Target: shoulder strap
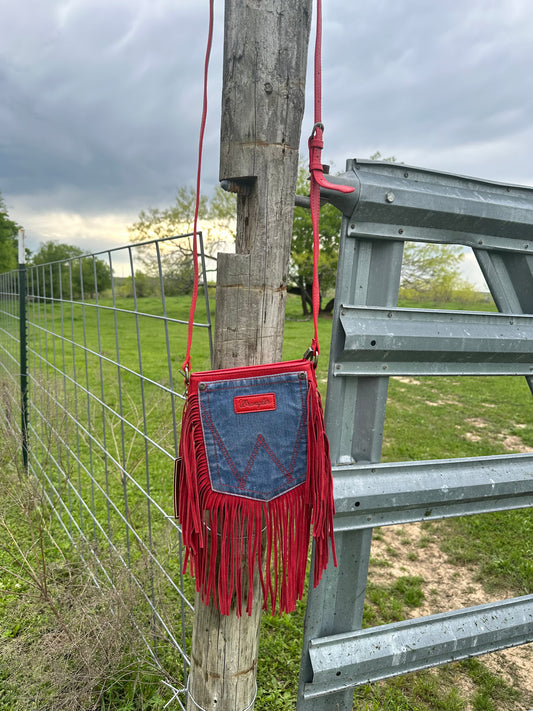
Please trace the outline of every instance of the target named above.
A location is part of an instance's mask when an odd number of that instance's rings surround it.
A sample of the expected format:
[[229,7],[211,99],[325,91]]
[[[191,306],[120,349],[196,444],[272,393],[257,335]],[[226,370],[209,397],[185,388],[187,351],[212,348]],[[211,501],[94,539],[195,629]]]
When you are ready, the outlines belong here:
[[321,160],[321,152],[324,146],[323,139],[324,126],[321,116],[322,105],[321,76],[322,13],[322,0],[317,0],[316,38],[314,60],[314,126],[308,142],[309,150],[309,168],[311,176],[310,203],[313,233],[313,284],[312,305],[314,325],[314,336],[311,347],[308,353],[316,359],[320,352],[318,336],[318,317],[320,302],[318,266],[319,248],[319,221],[320,199],[320,187],[345,193],[353,192],[353,187],[330,183],[324,176],[323,168]]
[[[314,336],[305,357],[316,361],[320,352],[318,333],[318,318],[320,301],[318,269],[319,249],[319,228],[320,186],[346,193],[354,191],[353,187],[331,184],[324,176],[321,160],[321,151],[323,147],[323,136],[324,126],[321,120],[321,52],[322,30],[322,0],[317,0],[316,37],[314,63],[314,126],[309,141],[309,167],[311,175],[310,199],[313,233],[313,286],[312,305],[314,328]],[[205,59],[203,105],[199,142],[193,239],[194,284],[189,314],[186,357],[182,367],[188,380],[190,369],[190,358],[195,311],[197,302],[199,277],[198,266],[197,227],[199,207],[201,167],[204,136],[207,112],[207,82],[213,30],[213,8],[214,0],[209,0],[209,32]]]
[[188,337],[187,342],[186,357],[182,367],[187,379],[190,371],[190,359],[195,312],[198,294],[199,271],[198,264],[198,244],[197,235],[198,219],[200,199],[200,185],[203,147],[205,128],[207,116],[207,102],[208,72],[210,56],[212,44],[214,17],[214,0],[209,0],[209,22],[208,35],[204,67],[202,114],[200,128],[198,155],[196,189],[196,196],[192,242],[194,275],[193,290],[189,313],[188,326]]

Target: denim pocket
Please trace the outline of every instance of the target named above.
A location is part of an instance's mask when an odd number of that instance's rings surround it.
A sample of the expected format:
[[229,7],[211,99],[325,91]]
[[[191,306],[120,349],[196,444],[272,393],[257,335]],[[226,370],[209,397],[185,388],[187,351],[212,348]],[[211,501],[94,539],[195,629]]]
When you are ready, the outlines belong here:
[[270,375],[199,383],[198,393],[200,414],[211,485],[214,491],[262,501],[270,501],[305,482],[307,469],[307,401],[308,383],[304,371]]

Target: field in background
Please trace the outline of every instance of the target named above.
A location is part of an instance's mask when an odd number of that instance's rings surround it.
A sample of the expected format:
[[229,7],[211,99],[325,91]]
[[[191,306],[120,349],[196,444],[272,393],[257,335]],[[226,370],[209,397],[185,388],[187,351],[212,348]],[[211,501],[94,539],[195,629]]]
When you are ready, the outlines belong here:
[[[521,595],[533,592],[533,511],[525,510],[426,524],[418,529],[406,527],[376,530],[365,623],[374,625],[424,613],[438,603],[440,588],[447,589],[466,577],[486,601],[507,595]],[[388,461],[488,455],[533,450],[533,415],[530,392],[523,378],[397,378],[391,379],[384,437],[383,459]],[[355,707],[359,711],[384,710],[397,711],[525,711],[533,707],[533,694],[516,670],[514,687],[512,669],[502,662],[497,670],[486,661],[472,660],[357,690]],[[36,640],[53,630],[57,618],[44,598],[42,586],[35,586],[8,551],[13,543],[8,529],[0,527],[0,593],[0,633],[19,654],[21,664]],[[305,606],[303,602],[294,614],[280,619],[264,618],[259,662],[257,711],[287,711],[294,708]],[[117,667],[102,665],[99,705],[78,707],[122,711],[162,708],[166,695],[147,669],[127,658]],[[41,558],[36,542],[43,541],[42,550],[50,561],[51,586],[46,594],[61,596],[71,583],[83,587],[76,562],[66,564],[53,542],[60,534],[41,507],[23,507],[27,521],[40,520],[43,537],[37,537],[15,517],[7,523],[35,558],[38,572]],[[95,314],[74,310],[68,313],[68,328],[94,348],[112,352],[114,333],[102,315],[98,326]],[[160,344],[164,341],[159,322],[147,320],[142,324],[143,373],[157,382],[169,380]],[[301,357],[312,337],[312,322],[301,320],[299,298],[289,297],[283,356],[288,359]],[[0,653],[0,711],[32,708],[22,702],[21,686],[31,678],[23,664],[17,672]],[[121,363],[138,367],[137,338],[133,327],[132,300],[121,299],[118,305],[124,310],[119,327],[122,336]],[[148,410],[149,435],[170,446],[174,436],[169,416],[154,399]],[[331,320],[320,318],[322,352],[318,373],[319,385],[325,395]],[[153,485],[171,510],[172,476],[164,463],[152,473]],[[181,384],[179,370],[183,356],[183,331],[177,327],[170,335],[173,380]],[[133,421],[141,403],[136,379],[124,379],[124,403]],[[197,370],[210,367],[207,338],[196,337],[192,363]],[[115,369],[89,370],[88,377],[95,383],[102,379],[105,390],[117,389]],[[178,297],[167,300],[167,312],[175,318],[187,318],[189,297]],[[144,456],[142,444],[132,437],[128,454],[141,476]],[[7,486],[0,494],[0,510],[16,512],[18,504]],[[442,580],[431,578],[425,555],[428,549],[443,571]],[[148,313],[159,313],[160,300],[148,298],[138,301],[138,308]],[[61,313],[46,308],[47,329],[61,329]],[[4,445],[3,471],[9,466],[10,450]],[[55,374],[42,370],[42,382],[53,382]],[[85,610],[99,607],[90,595]],[[55,676],[57,695],[66,684]],[[489,308],[486,302],[468,308],[483,310]],[[121,656],[109,645],[106,653]],[[41,710],[61,707],[53,702]],[[40,349],[52,348],[45,342],[39,343]],[[37,608],[26,601],[39,599]],[[134,635],[125,637],[133,645]],[[123,485],[117,474],[116,486]]]

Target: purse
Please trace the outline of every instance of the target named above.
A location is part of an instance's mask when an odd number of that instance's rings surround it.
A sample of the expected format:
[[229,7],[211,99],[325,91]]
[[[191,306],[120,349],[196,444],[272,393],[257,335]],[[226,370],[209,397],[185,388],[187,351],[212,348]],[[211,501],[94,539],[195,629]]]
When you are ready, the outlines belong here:
[[194,373],[190,375],[187,398],[183,414],[179,453],[175,468],[175,512],[180,522],[186,554],[184,568],[189,564],[202,600],[207,604],[212,597],[221,614],[228,614],[234,602],[237,615],[241,614],[244,599],[250,615],[253,602],[253,576],[258,570],[263,596],[263,607],[275,614],[278,601],[280,613],[292,611],[303,595],[311,525],[315,544],[314,586],[328,563],[330,540],[333,548],[333,493],[328,441],[325,432],[320,396],[317,389],[314,362],[303,359],[272,364]]
[[[334,503],[331,465],[321,400],[316,381],[316,365],[319,353],[318,332],[318,230],[314,229],[313,315],[315,334],[310,347],[301,360],[190,373],[190,356],[195,307],[198,288],[198,261],[196,241],[193,236],[194,287],[189,319],[187,356],[183,365],[186,385],[186,401],[183,410],[178,454],[174,470],[174,512],[180,523],[185,553],[183,571],[189,567],[201,599],[206,605],[212,601],[221,614],[228,615],[233,608],[240,617],[244,604],[248,615],[252,611],[254,574],[258,573],[263,599],[263,608],[273,614],[291,612],[303,595],[311,529],[315,546],[313,584],[317,586],[329,560],[330,549],[336,566],[333,526]],[[318,184],[314,193],[312,180],[311,202],[316,224],[319,205]]]
[[252,613],[254,578],[258,574],[263,598],[263,608],[273,614],[293,611],[303,597],[311,528],[314,542],[313,585],[317,586],[328,563],[331,548],[333,563],[337,565],[333,529],[334,505],[332,471],[321,402],[315,372],[319,352],[318,331],[319,295],[318,270],[320,187],[343,192],[353,192],[353,187],[332,184],[324,177],[320,154],[323,147],[321,113],[319,20],[317,18],[317,49],[315,53],[315,124],[309,141],[310,199],[313,233],[313,307],[314,335],[311,346],[300,360],[211,371],[190,373],[190,353],[198,283],[197,229],[201,159],[206,110],[205,93],[200,139],[193,238],[194,285],[189,317],[187,353],[183,367],[187,389],[183,412],[178,456],[174,470],[174,510],[180,524],[185,552],[183,571],[189,567],[202,601],[207,605],[211,602],[226,616],[233,608],[239,617],[245,604],[248,615]]

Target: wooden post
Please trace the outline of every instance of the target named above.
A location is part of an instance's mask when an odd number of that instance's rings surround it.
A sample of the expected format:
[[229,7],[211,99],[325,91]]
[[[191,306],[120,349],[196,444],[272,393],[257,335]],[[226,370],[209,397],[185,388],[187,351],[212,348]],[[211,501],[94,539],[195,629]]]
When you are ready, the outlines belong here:
[[[218,254],[215,342],[215,368],[274,362],[281,359],[287,283],[301,128],[304,106],[305,80],[312,0],[226,0],[221,140],[220,178],[228,188],[238,193],[236,254]],[[190,670],[188,711],[241,711],[252,709],[256,686],[256,673],[261,612],[261,591],[256,579],[254,587],[254,608],[251,616],[221,615],[212,605],[206,606],[196,598]]]

